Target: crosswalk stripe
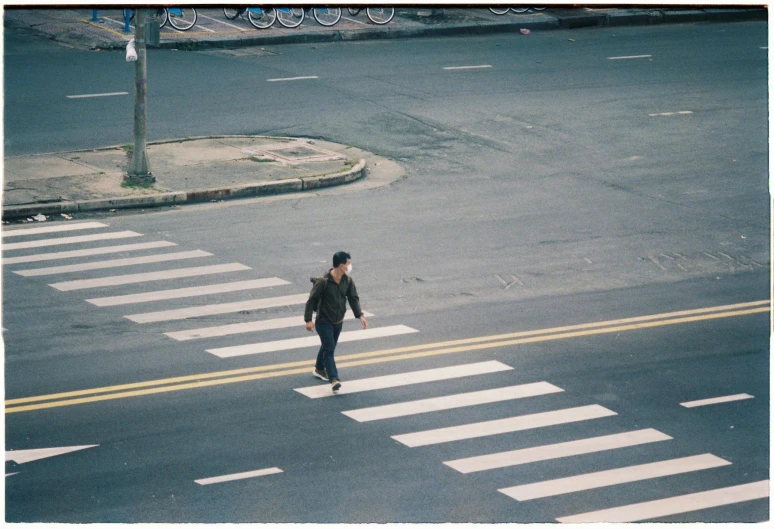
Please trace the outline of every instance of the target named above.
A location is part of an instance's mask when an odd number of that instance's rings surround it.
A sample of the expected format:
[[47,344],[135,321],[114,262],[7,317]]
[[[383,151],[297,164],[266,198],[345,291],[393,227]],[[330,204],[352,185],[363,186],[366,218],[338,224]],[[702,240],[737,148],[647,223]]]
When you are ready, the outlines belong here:
[[113,268],[141,264],[146,264],[212,256],[213,254],[200,250],[177,252],[130,258],[126,258],[77,264],[13,271],[18,275],[29,277],[67,273],[101,269]]
[[680,403],[681,406],[688,408],[723,403],[755,398],[754,396],[744,393],[740,394],[711,398]]
[[[336,393],[339,395],[397,387],[414,384],[459,378],[475,375],[487,374],[510,370],[514,368],[497,361],[486,361],[474,363],[439,368],[347,381],[343,383],[342,388]],[[310,398],[320,398],[333,396],[329,386],[314,385],[293,390]]]
[[175,289],[163,290],[133,294],[87,299],[86,301],[97,306],[113,306],[181,298],[246,290],[291,284],[290,282],[274,277],[254,280],[250,280]]
[[195,483],[202,485],[207,485],[224,482],[245,479],[280,473],[284,472],[280,468],[275,467],[259,470],[246,472],[196,480]]
[[409,447],[416,447],[481,437],[524,430],[587,420],[617,415],[617,413],[598,405],[585,406],[495,420],[399,435],[392,436],[392,438]]
[[197,306],[154,312],[123,316],[126,318],[137,323],[147,323],[188,319],[189,318],[238,312],[245,310],[258,310],[268,308],[304,304],[308,298],[308,294],[294,295],[259,299],[228,303]]
[[72,223],[48,225],[40,227],[10,230],[3,230],[0,233],[0,238],[16,236],[37,235],[35,234],[58,232],[79,230],[82,229],[91,229],[104,227],[108,227],[109,225],[98,222],[84,222],[82,223]]
[[67,237],[58,238],[7,244],[3,244],[0,248],[3,251],[10,250],[34,248],[59,245],[67,244],[71,244],[101,240],[109,240],[123,238],[143,236],[142,234],[131,231],[123,231],[119,232],[113,232],[90,235]]
[[[281,351],[306,347],[319,347],[320,343],[319,337],[315,336],[308,337],[240,345],[236,346],[209,349],[205,351],[221,358],[227,358],[247,355]],[[418,332],[418,330],[402,325],[391,326],[354,331],[342,332],[339,336],[338,343],[372,339]]]
[[64,259],[125,252],[148,249],[152,249],[172,246],[176,246],[176,243],[165,241],[154,241],[152,242],[121,245],[69,251],[27,255],[12,257],[2,257],[0,261],[5,265],[34,262]]
[[640,430],[546,445],[447,461],[444,464],[462,473],[469,473],[513,466],[547,460],[586,454],[672,439],[673,438],[654,429]]
[[633,522],[647,520],[677,514],[692,512],[704,509],[755,500],[769,497],[769,479],[755,482],[683,495],[596,511],[557,518],[557,522],[566,523],[623,522]]
[[[303,316],[293,316],[291,317],[274,319],[217,326],[179,331],[164,333],[167,336],[176,340],[181,341],[224,336],[236,334],[303,326],[305,324]],[[354,315],[351,311],[347,311],[344,320],[355,320]],[[364,311],[364,316],[369,317],[374,315]]]
[[114,286],[160,280],[173,279],[238,271],[249,270],[248,266],[237,263],[185,268],[154,272],[122,275],[83,280],[68,281],[50,284],[54,288],[61,291],[65,291],[110,286]]
[[533,383],[458,394],[419,400],[346,411],[341,412],[359,422],[365,422],[458,408],[542,395],[559,392],[564,390],[546,382]]
[[621,484],[657,478],[730,465],[728,461],[708,453],[699,455],[680,458],[589,473],[500,489],[498,491],[518,501],[524,501]]

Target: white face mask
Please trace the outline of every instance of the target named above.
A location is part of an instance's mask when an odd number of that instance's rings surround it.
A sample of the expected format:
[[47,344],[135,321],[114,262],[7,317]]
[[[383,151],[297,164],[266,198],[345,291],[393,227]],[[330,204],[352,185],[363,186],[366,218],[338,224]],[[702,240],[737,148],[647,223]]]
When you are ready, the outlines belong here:
[[352,271],[352,263],[348,264],[346,271],[347,274],[350,274]]

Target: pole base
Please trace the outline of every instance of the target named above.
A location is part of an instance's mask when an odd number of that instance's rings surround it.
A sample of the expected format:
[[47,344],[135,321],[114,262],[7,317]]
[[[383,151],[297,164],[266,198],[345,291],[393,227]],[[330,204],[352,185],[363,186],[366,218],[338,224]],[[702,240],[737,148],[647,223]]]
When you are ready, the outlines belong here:
[[124,183],[135,186],[142,186],[146,187],[151,185],[156,182],[155,176],[151,174],[136,175],[126,173],[123,178]]

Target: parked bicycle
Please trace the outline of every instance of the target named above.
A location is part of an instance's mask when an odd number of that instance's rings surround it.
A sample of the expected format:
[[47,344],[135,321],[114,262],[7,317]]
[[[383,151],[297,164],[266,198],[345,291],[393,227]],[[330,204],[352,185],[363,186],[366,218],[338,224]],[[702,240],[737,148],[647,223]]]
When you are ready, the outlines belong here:
[[[195,8],[156,8],[149,9],[148,20],[155,20],[160,23],[160,27],[164,27],[168,23],[174,28],[180,31],[186,31],[192,28],[195,24],[197,20],[197,14]],[[135,9],[130,9],[130,20],[133,20],[135,16]]]
[[224,7],[223,9],[225,17],[230,20],[234,20],[238,17],[244,17],[246,15],[251,25],[258,29],[265,29],[273,25],[276,19],[276,12],[275,8],[261,8],[257,7],[243,8]]
[[497,15],[504,15],[510,11],[516,13],[524,13],[531,9],[535,11],[542,11],[547,8],[544,6],[533,7],[527,6],[528,7],[519,6],[517,7],[489,7],[488,9],[493,13]]
[[[305,12],[303,8],[280,8],[266,7],[262,8],[256,7],[247,8],[229,7],[223,7],[224,15],[229,21],[246,15],[251,24],[258,29],[265,29],[271,27],[276,20],[285,28],[294,28],[299,26],[305,18]],[[318,23],[324,26],[334,26],[341,18],[341,8],[319,7],[312,7],[311,11],[313,16]]]
[[[395,9],[391,7],[384,7],[378,8],[366,7],[366,14],[369,20],[375,24],[382,25],[389,23],[392,19],[394,17]],[[348,8],[349,15],[356,16],[361,10],[361,8]]]

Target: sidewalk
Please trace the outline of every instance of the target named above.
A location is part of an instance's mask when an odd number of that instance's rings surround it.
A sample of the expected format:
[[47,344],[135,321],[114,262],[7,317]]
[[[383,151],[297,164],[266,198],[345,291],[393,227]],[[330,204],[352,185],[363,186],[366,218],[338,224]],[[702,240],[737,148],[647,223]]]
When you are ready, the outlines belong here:
[[3,208],[3,219],[25,219],[42,214],[46,216],[92,211],[179,205],[189,203],[300,192],[354,182],[376,167],[380,170],[391,165],[388,160],[349,146],[318,140],[256,136],[223,136],[148,143],[148,153],[151,170],[157,181],[151,187],[127,186],[122,182],[131,146],[116,147],[50,154],[5,157]]
[[[397,7],[394,19],[385,26],[375,25],[366,18],[364,10],[354,17],[344,8],[341,21],[333,27],[320,26],[309,12],[302,25],[293,29],[282,28],[277,21],[270,29],[256,30],[246,19],[226,20],[221,7],[197,7],[198,19],[196,25],[188,32],[180,32],[167,26],[161,29],[160,47],[179,49],[235,48],[246,46],[333,41],[466,35],[531,30],[570,29],[588,27],[700,22],[722,22],[748,20],[767,20],[767,10],[763,8],[742,8],[652,7],[642,6],[631,8],[579,8],[550,7],[544,11],[518,14],[495,15],[484,7],[430,9],[426,8]],[[93,9],[24,9],[6,8],[4,22],[7,27],[25,28],[67,45],[83,49],[123,49],[132,35],[124,32],[125,26],[122,9],[98,9],[96,22]]]

